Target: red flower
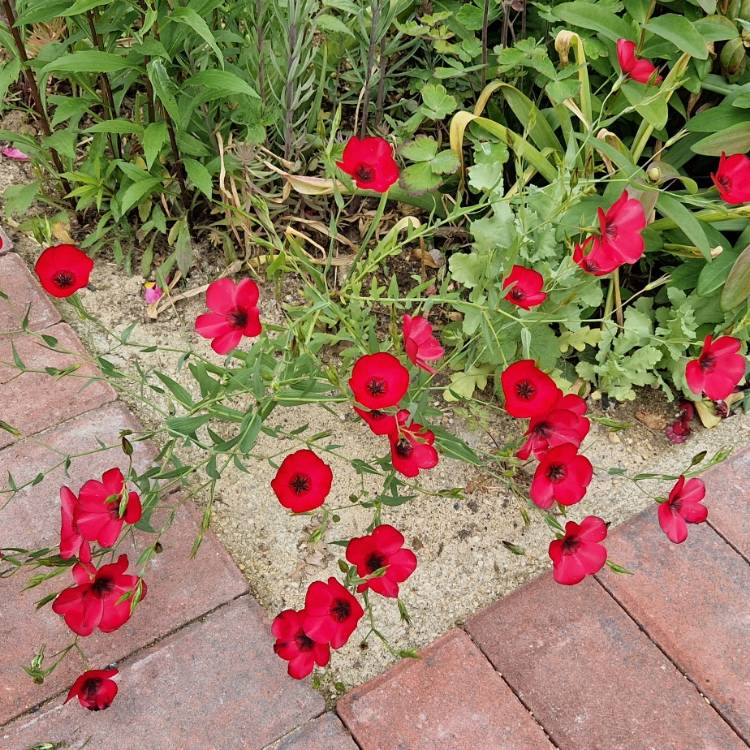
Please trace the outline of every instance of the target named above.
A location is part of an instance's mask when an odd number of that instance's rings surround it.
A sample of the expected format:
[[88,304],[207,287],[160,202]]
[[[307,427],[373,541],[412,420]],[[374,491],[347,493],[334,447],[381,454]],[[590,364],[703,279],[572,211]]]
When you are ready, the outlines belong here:
[[515,455],[525,461],[533,451],[536,458],[540,459],[551,448],[568,443],[578,447],[589,432],[590,424],[589,420],[583,416],[586,412],[586,404],[578,395],[570,394],[562,397],[550,412],[531,419],[526,433],[528,439]]
[[359,602],[337,579],[330,577],[327,584],[321,581],[314,581],[307,590],[303,620],[303,628],[306,635],[317,643],[330,643],[331,648],[338,649],[344,645],[356,628],[364,612]]
[[[81,551],[85,542],[78,529],[75,517],[78,501],[73,492],[68,487],[64,486],[60,488],[61,512],[61,539],[59,547],[60,556],[64,559],[69,559],[76,556],[81,556]],[[90,552],[88,548],[84,556],[90,562]]]
[[554,406],[562,396],[561,392],[547,374],[538,369],[533,360],[520,360],[506,368],[501,376],[501,383],[505,398],[505,408],[510,415],[517,418],[527,418],[547,414]]
[[389,435],[397,429],[397,423],[395,415],[376,410],[368,411],[355,406],[354,410],[368,425],[372,432],[376,435]]
[[429,469],[434,467],[438,464],[439,456],[434,446],[434,435],[432,431],[426,429],[420,424],[413,422],[407,426],[407,422],[410,418],[410,412],[406,410],[399,410],[397,417],[397,429],[388,435],[391,447],[391,458],[394,469],[407,477],[416,477],[421,469]]
[[287,456],[283,461],[271,483],[272,488],[281,504],[286,508],[296,513],[303,513],[321,507],[330,491],[333,479],[333,474],[331,468],[311,450],[301,449]]
[[94,265],[93,260],[77,247],[69,244],[62,244],[44,249],[35,265],[35,271],[44,289],[51,295],[58,298],[67,298],[89,283],[89,277]]
[[564,505],[571,505],[581,501],[593,476],[593,467],[586,457],[577,453],[577,445],[567,443],[550,449],[541,459],[531,485],[530,494],[532,501],[541,508],[549,509],[555,500]]
[[436,370],[427,363],[428,360],[436,360],[443,356],[445,351],[433,334],[433,328],[424,317],[403,315],[403,335],[406,352],[409,359],[413,364],[430,373],[434,374]]
[[561,584],[572,585],[579,583],[587,576],[597,573],[604,565],[607,559],[607,549],[600,543],[607,537],[607,525],[600,517],[588,516],[578,524],[572,521],[566,522],[564,538],[552,540],[549,546],[549,556],[553,562],[553,579]]
[[661,77],[655,75],[657,71],[655,66],[647,59],[638,58],[635,54],[636,46],[634,42],[622,38],[617,41],[617,51],[618,61],[623,73],[639,83],[647,83],[651,82],[655,84],[661,82]]
[[704,522],[708,515],[708,509],[701,504],[704,499],[706,490],[704,482],[696,477],[686,481],[684,475],[680,475],[672,489],[667,500],[659,505],[658,512],[659,523],[663,531],[671,541],[678,544],[684,542],[688,536],[687,523],[695,524]]
[[342,160],[336,165],[353,178],[357,187],[363,190],[370,190],[381,193],[385,192],[399,179],[399,168],[393,157],[393,150],[390,144],[382,138],[376,137],[368,137],[363,139],[353,136],[347,143],[343,152]]
[[[136,576],[124,574],[129,564],[127,555],[120,555],[116,563],[105,565],[98,569],[89,562],[80,562],[73,566],[72,573],[76,585],[62,591],[53,602],[52,609],[55,613],[63,616],[68,627],[80,636],[89,636],[97,627],[103,632],[111,632],[118,629],[131,617],[131,598],[119,601],[125,594],[134,592],[140,579]],[[145,598],[147,591],[146,583],[141,580],[141,590],[140,599]]]
[[698,358],[689,361],[686,366],[685,375],[688,386],[696,394],[704,393],[710,400],[722,400],[731,394],[740,381],[744,378],[746,369],[746,358],[738,352],[741,345],[740,341],[733,337],[723,336],[715,340],[709,335],[705,338],[702,351]]
[[503,289],[513,285],[509,292],[505,295],[505,299],[510,303],[528,310],[543,303],[548,295],[543,291],[544,281],[543,276],[535,270],[518,265],[514,265],[509,276],[502,283]]
[[382,568],[386,569],[383,576],[372,578],[358,586],[357,591],[363,592],[369,589],[386,597],[397,598],[399,594],[399,584],[408,579],[417,567],[417,558],[411,550],[403,548],[404,536],[392,526],[385,524],[377,527],[368,535],[351,539],[346,549],[346,559],[356,567],[358,575],[363,578]]
[[584,271],[595,276],[603,276],[609,274],[621,265],[617,256],[610,252],[610,247],[597,236],[591,235],[585,239],[583,243],[574,245],[573,261]]
[[750,202],[750,158],[742,154],[735,154],[728,157],[722,152],[716,174],[710,174],[713,181],[719,192],[721,199],[730,204],[740,204]]
[[692,432],[690,424],[695,415],[695,408],[691,402],[687,401],[680,402],[680,409],[679,416],[665,428],[665,434],[669,441],[674,444],[684,443]]
[[288,674],[295,679],[302,679],[312,672],[316,664],[321,667],[325,667],[328,663],[330,658],[330,649],[327,643],[316,642],[306,635],[303,629],[303,622],[306,614],[305,610],[297,611],[288,609],[281,612],[274,620],[271,627],[272,633],[276,638],[274,645],[274,651],[279,657],[288,662]]
[[118,686],[111,678],[118,674],[118,669],[109,669],[105,670],[90,670],[85,672],[78,677],[70,689],[65,702],[70,701],[73,697],[77,697],[81,706],[93,711],[103,710],[110,706],[118,692]]
[[407,392],[409,385],[409,371],[392,355],[385,352],[362,356],[355,362],[349,384],[356,400],[361,404],[372,410],[379,410],[396,405]]
[[195,325],[196,331],[203,337],[212,339],[211,347],[218,354],[227,354],[239,344],[243,336],[258,336],[262,330],[257,305],[259,297],[258,285],[252,280],[246,278],[237,283],[227,277],[210,283],[206,295],[206,304],[211,312],[200,315],[196,318]]

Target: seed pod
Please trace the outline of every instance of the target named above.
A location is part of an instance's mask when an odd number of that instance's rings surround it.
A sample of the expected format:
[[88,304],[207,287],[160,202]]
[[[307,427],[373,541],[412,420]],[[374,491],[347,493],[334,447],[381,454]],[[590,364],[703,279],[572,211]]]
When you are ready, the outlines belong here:
[[741,39],[737,37],[726,42],[721,52],[720,59],[723,72],[729,76],[735,76],[741,74],[744,69],[746,55],[744,46]]

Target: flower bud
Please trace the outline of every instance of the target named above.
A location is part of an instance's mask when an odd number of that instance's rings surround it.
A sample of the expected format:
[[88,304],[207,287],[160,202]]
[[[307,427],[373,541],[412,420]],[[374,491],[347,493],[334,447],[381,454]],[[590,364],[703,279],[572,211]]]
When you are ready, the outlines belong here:
[[661,170],[658,166],[652,166],[647,170],[647,175],[649,180],[654,183],[659,183],[662,175]]
[[573,32],[565,30],[561,30],[557,35],[555,39],[555,49],[558,53],[563,64],[567,64],[569,59],[568,54],[571,45],[576,36],[577,35]]
[[720,60],[723,72],[727,75],[732,76],[741,74],[744,69],[746,53],[742,39],[737,37],[726,42],[723,48],[720,56]]

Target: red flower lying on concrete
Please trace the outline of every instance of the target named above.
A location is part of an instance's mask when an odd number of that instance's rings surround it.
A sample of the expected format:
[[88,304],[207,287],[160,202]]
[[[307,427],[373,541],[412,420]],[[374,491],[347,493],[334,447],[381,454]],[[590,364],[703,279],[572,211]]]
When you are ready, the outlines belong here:
[[682,401],[679,406],[680,408],[679,416],[665,428],[665,434],[667,438],[671,443],[676,444],[684,443],[692,432],[691,423],[695,415],[695,408],[691,402],[687,401]]
[[439,456],[434,446],[434,433],[415,422],[408,423],[411,413],[407,410],[399,410],[397,417],[397,430],[389,434],[392,464],[395,470],[407,477],[417,477],[421,469],[429,469],[434,467],[438,464]]
[[244,336],[253,337],[259,335],[262,330],[257,305],[259,297],[258,285],[252,279],[244,279],[236,284],[232,279],[222,278],[209,284],[206,294],[206,304],[211,312],[200,315],[196,318],[195,329],[203,338],[212,338],[211,347],[215,352],[222,355],[227,354],[236,347]]
[[511,287],[505,297],[507,301],[524,309],[528,310],[542,304],[548,295],[543,291],[544,281],[543,275],[532,269],[517,265],[514,265],[509,276],[502,283],[503,289]]
[[443,356],[445,351],[433,334],[433,328],[424,317],[403,315],[403,334],[405,350],[410,361],[417,366],[433,375],[437,371],[428,364],[428,360],[436,360]]
[[381,436],[384,435],[389,435],[397,429],[397,425],[396,416],[379,410],[368,411],[355,406],[354,410],[368,425],[373,434]]
[[634,80],[640,83],[659,83],[663,79],[656,75],[657,71],[656,67],[649,60],[642,58],[638,58],[635,54],[636,44],[629,40],[621,38],[617,42],[617,55],[619,64],[623,73]]
[[97,627],[103,632],[111,632],[118,629],[131,617],[132,596],[123,600],[124,594],[134,594],[140,580],[141,590],[139,599],[145,598],[147,591],[146,583],[134,575],[125,574],[129,563],[127,555],[120,555],[117,562],[105,565],[98,569],[89,562],[80,562],[73,566],[72,573],[76,585],[62,591],[53,602],[51,610],[64,617],[66,623],[71,630],[81,636],[89,636]]
[[379,410],[396,405],[407,392],[409,385],[409,371],[392,355],[385,352],[361,356],[354,365],[349,385],[357,402],[372,410]]
[[399,168],[393,157],[393,150],[390,144],[382,138],[376,137],[369,137],[361,139],[355,136],[348,141],[343,151],[342,160],[336,165],[353,178],[358,188],[382,193],[387,191],[399,178]]
[[44,250],[35,264],[35,271],[44,289],[51,295],[58,298],[65,298],[70,296],[80,289],[88,285],[89,277],[94,265],[93,260],[81,250],[75,246],[68,244],[61,244]]
[[404,536],[392,526],[384,524],[377,527],[368,535],[351,539],[346,549],[346,559],[355,566],[360,578],[365,578],[381,568],[385,568],[385,573],[381,576],[372,578],[356,587],[358,592],[363,592],[369,589],[385,597],[397,598],[399,594],[399,584],[408,579],[417,567],[417,558],[411,550],[403,548]]
[[746,203],[750,202],[750,158],[742,154],[735,154],[728,157],[722,152],[716,174],[711,174],[712,179],[719,192],[721,198],[726,202],[733,205]]
[[568,443],[579,447],[589,431],[590,425],[589,420],[583,416],[587,409],[585,401],[574,393],[562,397],[550,412],[531,419],[526,433],[528,437],[523,445],[516,454],[519,458],[526,460],[532,452],[536,458],[541,459],[549,449]]
[[567,443],[551,449],[542,456],[531,485],[530,494],[532,501],[538,506],[544,509],[550,508],[555,501],[565,505],[575,504],[583,498],[593,475],[593,467],[586,457],[578,454],[576,445]]
[[330,648],[328,644],[314,641],[303,631],[303,622],[306,614],[305,610],[299,611],[289,609],[281,612],[273,621],[271,630],[276,639],[274,646],[275,653],[282,659],[288,662],[288,674],[295,679],[302,679],[310,674],[316,665],[323,667],[328,664],[330,657]]
[[680,475],[672,489],[667,500],[659,505],[658,512],[659,523],[663,531],[671,541],[678,544],[684,542],[688,537],[687,523],[695,524],[704,522],[708,515],[708,509],[701,504],[705,497],[705,484],[701,479],[693,478],[686,482],[684,475]]
[[698,358],[689,361],[686,366],[685,373],[687,384],[694,393],[699,394],[704,393],[710,400],[723,400],[730,395],[741,380],[745,377],[746,365],[746,358],[738,353],[741,345],[740,341],[733,337],[723,336],[715,340],[709,334],[705,339],[702,351]]
[[301,449],[287,456],[282,463],[271,483],[272,488],[282,505],[296,513],[303,513],[321,507],[330,491],[333,479],[333,473],[329,466],[311,450]]
[[510,415],[517,418],[529,418],[547,414],[563,395],[550,376],[538,369],[533,360],[520,360],[506,368],[501,375],[501,381],[505,399],[505,408]]
[[77,697],[81,706],[93,711],[98,711],[108,708],[112,703],[118,692],[118,686],[111,678],[118,674],[118,669],[108,669],[106,670],[90,670],[85,672],[78,677],[70,689],[65,702],[70,701],[73,697]]
[[313,582],[307,590],[303,620],[303,628],[306,635],[317,643],[329,644],[334,649],[342,648],[356,628],[364,612],[358,600],[334,577],[330,577],[327,583],[320,581]]
[[566,523],[564,536],[551,542],[549,546],[549,556],[553,563],[553,579],[561,584],[572,585],[579,583],[587,576],[597,573],[604,565],[607,559],[607,549],[600,543],[607,537],[607,524],[598,516],[587,516],[578,524],[572,521]]

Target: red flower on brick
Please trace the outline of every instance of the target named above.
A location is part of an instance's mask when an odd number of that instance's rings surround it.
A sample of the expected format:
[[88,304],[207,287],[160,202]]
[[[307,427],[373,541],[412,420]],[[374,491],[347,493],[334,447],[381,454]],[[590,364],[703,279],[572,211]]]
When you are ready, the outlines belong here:
[[750,158],[742,154],[735,154],[728,157],[722,152],[716,174],[711,174],[712,179],[719,192],[721,198],[727,203],[736,205],[750,202]]
[[127,555],[120,555],[115,563],[105,565],[98,569],[89,562],[80,562],[73,566],[72,574],[77,584],[64,590],[57,596],[52,605],[52,610],[63,617],[70,630],[82,636],[88,636],[97,628],[103,632],[112,632],[122,626],[131,616],[132,597],[120,601],[125,594],[133,594],[140,581],[141,588],[140,599],[145,598],[147,591],[146,583],[134,575],[125,574],[129,563]]
[[65,703],[77,696],[81,706],[89,710],[95,711],[104,710],[111,705],[118,692],[118,686],[111,678],[118,674],[118,669],[108,669],[106,670],[89,670],[80,675],[73,684],[68,693]]
[[724,336],[714,340],[710,334],[705,338],[702,351],[698,358],[689,361],[686,366],[685,375],[688,386],[696,394],[704,393],[711,400],[723,400],[731,394],[739,383],[745,377],[746,365],[746,358],[738,352],[742,343],[735,337]]
[[586,457],[578,454],[578,447],[573,444],[567,443],[550,449],[542,456],[531,485],[530,494],[532,501],[541,508],[548,509],[556,501],[564,505],[571,505],[581,501],[593,476],[593,467]]
[[600,543],[607,537],[607,524],[598,516],[587,516],[578,524],[572,521],[566,522],[564,538],[553,540],[549,546],[549,556],[553,563],[553,577],[558,583],[569,585],[580,583],[586,576],[595,574],[603,567],[607,559],[607,549]]
[[520,360],[506,368],[500,377],[505,400],[505,408],[510,415],[517,418],[527,418],[547,414],[563,395],[550,376],[540,370],[533,360]]
[[303,628],[306,635],[317,643],[329,643],[332,648],[337,649],[345,645],[364,613],[363,609],[357,599],[334,577],[330,577],[327,583],[320,581],[313,582],[307,590],[303,620]]
[[[61,511],[61,538],[59,548],[60,556],[64,559],[68,559],[82,555],[82,548],[86,543],[78,529],[75,517],[78,504],[75,494],[68,487],[64,486],[60,488]],[[87,549],[84,555],[90,561],[90,550]]]
[[274,651],[282,659],[288,662],[288,674],[295,679],[302,679],[312,672],[316,664],[321,667],[325,667],[328,663],[330,658],[330,648],[328,643],[317,642],[304,633],[303,622],[306,614],[305,610],[297,611],[288,609],[281,612],[274,620],[271,627],[272,633],[276,638],[274,645]]
[[396,416],[379,410],[368,411],[355,406],[354,410],[368,425],[371,431],[376,435],[389,435],[397,429],[397,425]]
[[45,249],[36,262],[35,271],[44,289],[51,295],[58,298],[65,298],[70,296],[80,289],[88,285],[89,277],[94,265],[93,260],[84,252],[76,246],[68,244],[62,244]]
[[517,265],[514,265],[509,276],[502,283],[503,289],[511,287],[505,298],[509,302],[522,308],[528,310],[540,305],[545,301],[547,294],[543,291],[544,281],[543,275],[532,269]]
[[659,505],[658,512],[659,523],[663,531],[671,541],[678,544],[684,542],[688,537],[687,523],[696,524],[704,522],[708,515],[708,510],[702,503],[705,497],[705,484],[701,479],[695,478],[686,481],[685,476],[681,474],[672,489],[667,500]]
[[403,315],[403,334],[405,350],[410,361],[417,366],[433,375],[437,371],[428,364],[428,360],[436,360],[443,356],[445,351],[433,333],[432,327],[424,317]]
[[583,416],[586,412],[586,404],[580,397],[574,394],[570,394],[562,397],[550,412],[538,416],[531,419],[526,433],[527,439],[516,455],[523,460],[527,459],[533,451],[536,458],[541,458],[551,448],[567,443],[579,447],[589,431],[590,425],[589,420]]
[[407,392],[409,385],[409,372],[393,355],[386,353],[376,353],[362,356],[355,362],[349,384],[357,402],[372,410],[380,410],[396,405]]
[[360,578],[365,578],[381,568],[385,568],[385,572],[382,576],[371,578],[357,587],[357,592],[363,592],[369,589],[385,597],[397,598],[399,594],[399,584],[408,579],[417,567],[417,558],[411,550],[403,548],[404,536],[392,526],[384,524],[377,527],[368,535],[351,539],[346,549],[346,559],[355,566]]
[[410,477],[416,477],[422,469],[429,469],[434,467],[438,464],[439,456],[434,446],[434,433],[415,422],[408,423],[411,413],[407,410],[399,410],[397,417],[397,429],[388,435],[391,447],[391,458],[394,469],[405,476]]
[[393,150],[390,144],[381,137],[369,137],[361,139],[355,136],[348,141],[343,151],[342,160],[336,165],[353,178],[358,188],[382,193],[387,191],[399,178],[399,168],[393,157]]
[[283,461],[271,483],[273,489],[282,506],[296,513],[303,513],[321,507],[330,491],[333,479],[333,474],[331,468],[311,450],[301,449],[287,456]]
[[211,312],[199,315],[195,322],[195,329],[202,337],[212,339],[211,346],[216,353],[223,355],[235,349],[244,336],[253,337],[259,335],[262,331],[257,304],[259,297],[258,285],[251,279],[242,279],[237,285],[232,279],[223,278],[209,284],[206,294],[206,304]]
[[660,83],[662,79],[656,75],[657,71],[656,67],[649,60],[642,58],[638,58],[635,54],[636,44],[629,40],[620,38],[617,42],[617,51],[618,61],[623,73],[639,83]]

